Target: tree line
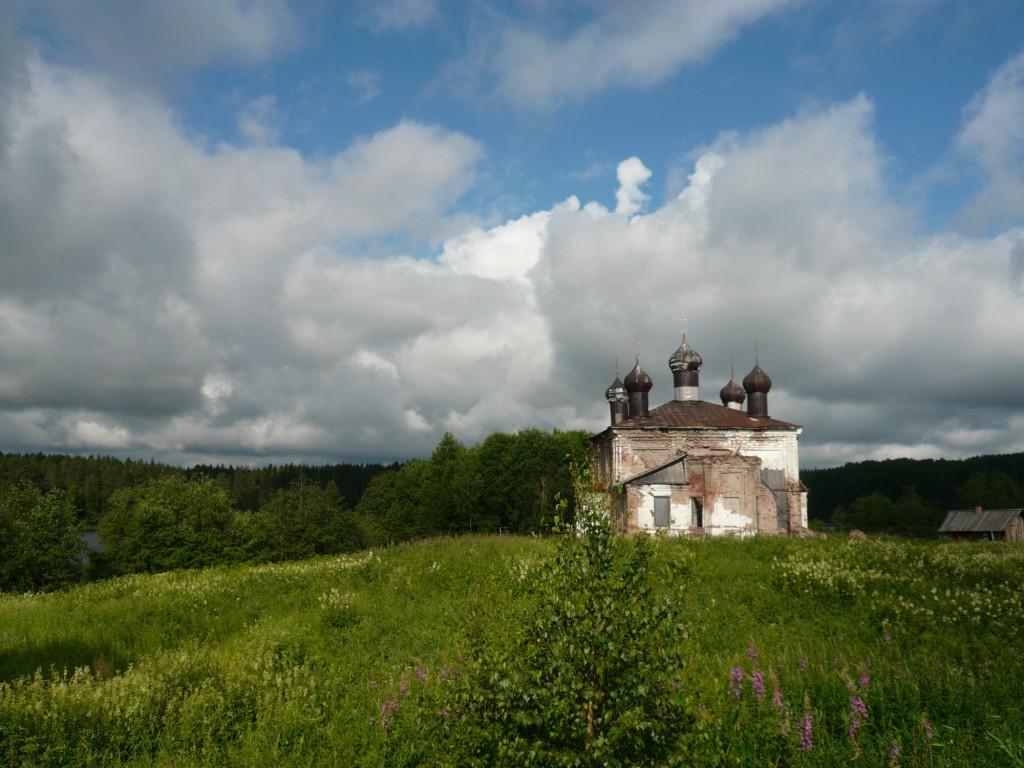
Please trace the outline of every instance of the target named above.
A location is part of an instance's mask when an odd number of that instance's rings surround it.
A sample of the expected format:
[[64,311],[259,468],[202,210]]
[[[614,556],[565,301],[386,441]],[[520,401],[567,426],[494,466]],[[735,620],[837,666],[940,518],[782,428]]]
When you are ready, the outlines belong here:
[[936,536],[938,528],[948,511],[954,509],[971,509],[977,506],[991,509],[1024,507],[1024,453],[980,456],[959,460],[931,460],[898,459],[849,463],[837,468],[805,470],[800,475],[809,492],[809,514],[813,527],[829,522],[841,529],[918,536]]
[[83,523],[96,525],[114,492],[136,486],[155,478],[177,477],[189,479],[206,477],[215,479],[229,494],[234,505],[243,510],[255,510],[280,490],[287,488],[300,478],[323,485],[333,482],[343,496],[354,505],[373,477],[383,472],[399,468],[401,463],[345,463],[314,466],[300,464],[270,465],[262,467],[239,467],[220,465],[199,465],[183,468],[156,462],[108,457],[33,453],[0,453],[0,487],[29,484],[43,491],[61,490],[74,508],[77,516]]
[[[574,497],[570,462],[584,463],[588,455],[587,432],[525,430],[516,434],[495,433],[477,445],[468,448],[448,432],[428,459],[390,465],[339,465],[317,468],[288,466],[258,470],[196,467],[185,470],[152,463],[89,458],[3,455],[0,461],[0,590],[25,591],[55,588],[81,579],[232,563],[259,563],[354,551],[423,537],[471,532],[528,532],[545,530],[553,521],[556,503]],[[86,523],[96,527],[104,549],[86,554],[80,531]],[[97,488],[94,506],[82,505],[86,488]],[[101,471],[93,482],[81,470],[91,466]]]

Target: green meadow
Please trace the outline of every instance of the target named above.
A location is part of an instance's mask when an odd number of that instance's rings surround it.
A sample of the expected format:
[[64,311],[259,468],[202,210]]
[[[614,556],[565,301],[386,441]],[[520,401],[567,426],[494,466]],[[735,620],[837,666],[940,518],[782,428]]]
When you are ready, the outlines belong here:
[[[502,670],[525,650],[538,660],[551,650],[553,671],[567,651],[538,618],[538,601],[556,605],[550,582],[555,554],[580,543],[509,536],[465,536],[290,563],[224,567],[112,578],[48,594],[0,595],[0,761],[11,766],[81,765],[372,766],[475,764],[592,765],[603,736],[577,750],[539,752],[518,736],[518,752],[496,746],[487,731],[543,734],[553,701],[530,691],[561,690],[545,675],[514,677],[524,695],[501,698]],[[1024,548],[1011,545],[845,539],[809,540],[759,537],[746,540],[655,540],[638,560],[585,561],[581,586],[628,577],[645,581],[652,590],[647,603],[625,603],[621,593],[602,593],[612,624],[635,626],[638,611],[670,601],[675,610],[657,641],[682,661],[671,678],[653,672],[651,697],[672,696],[672,725],[657,737],[660,764],[703,765],[1024,766],[1024,667],[1020,640],[1024,624]],[[609,732],[619,746],[603,764],[645,764],[613,757],[640,748],[651,721],[627,710]],[[593,645],[584,637],[584,659],[627,652],[597,629]]]

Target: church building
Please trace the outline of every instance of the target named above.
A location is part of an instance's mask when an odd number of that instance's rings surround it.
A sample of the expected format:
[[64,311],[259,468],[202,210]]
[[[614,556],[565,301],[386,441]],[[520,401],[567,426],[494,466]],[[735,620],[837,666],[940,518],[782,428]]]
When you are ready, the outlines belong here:
[[773,382],[757,363],[739,385],[733,376],[720,392],[721,405],[702,400],[698,386],[702,357],[688,345],[684,330],[681,345],[668,359],[674,382],[674,399],[650,410],[647,398],[654,382],[638,362],[622,382],[617,376],[605,394],[610,406],[610,426],[591,438],[598,480],[609,489],[619,527],[629,532],[663,532],[668,535],[704,535],[797,534],[807,528],[807,490],[799,481],[798,440],[802,427],[768,416],[768,393]]

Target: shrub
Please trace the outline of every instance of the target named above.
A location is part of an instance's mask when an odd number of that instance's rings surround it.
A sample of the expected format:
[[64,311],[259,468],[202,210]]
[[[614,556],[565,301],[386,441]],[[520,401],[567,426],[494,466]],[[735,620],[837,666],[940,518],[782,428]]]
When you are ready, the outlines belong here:
[[[602,765],[671,764],[680,739],[691,722],[683,676],[684,628],[680,614],[681,593],[662,594],[661,584],[682,588],[681,574],[671,572],[680,559],[656,568],[652,557],[656,543],[646,537],[616,536],[603,494],[577,493],[576,529],[563,528],[554,556],[525,577],[537,600],[518,621],[521,630],[506,647],[479,647],[458,707],[467,724],[456,729],[464,752],[457,760],[489,765],[595,766]],[[587,488],[585,472],[577,488]]]

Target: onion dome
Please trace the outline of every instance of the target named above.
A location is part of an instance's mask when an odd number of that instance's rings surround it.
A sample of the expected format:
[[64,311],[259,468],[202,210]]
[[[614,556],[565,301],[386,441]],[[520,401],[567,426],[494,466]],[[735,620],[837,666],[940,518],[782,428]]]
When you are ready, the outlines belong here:
[[770,377],[760,368],[759,364],[755,364],[754,368],[751,371],[743,380],[743,388],[748,393],[762,393],[766,394],[770,389],[772,385]]
[[625,379],[624,383],[625,389],[629,392],[647,393],[651,390],[653,383],[650,376],[640,367],[639,360],[637,359],[635,366]]
[[628,398],[625,387],[617,375],[615,379],[605,393],[605,398],[609,403],[626,401]]
[[703,363],[702,359],[700,355],[688,345],[684,335],[680,346],[671,356],[669,362],[669,367],[673,372],[680,371],[698,371]]
[[727,384],[720,390],[720,397],[723,404],[728,406],[729,403],[734,403],[740,405],[744,402],[746,395],[744,388],[737,383],[732,377]]

